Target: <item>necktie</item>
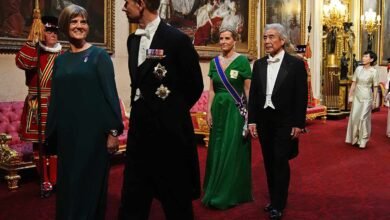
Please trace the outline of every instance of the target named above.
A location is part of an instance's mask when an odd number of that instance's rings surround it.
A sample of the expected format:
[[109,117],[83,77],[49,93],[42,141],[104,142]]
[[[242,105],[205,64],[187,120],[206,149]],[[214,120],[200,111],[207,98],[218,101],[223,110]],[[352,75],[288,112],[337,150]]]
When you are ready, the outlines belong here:
[[278,58],[271,58],[267,59],[268,64],[272,63],[276,63],[280,61],[280,59]]
[[148,30],[142,29],[136,29],[135,33],[134,34],[138,36],[144,36],[149,39],[150,38],[150,34]]

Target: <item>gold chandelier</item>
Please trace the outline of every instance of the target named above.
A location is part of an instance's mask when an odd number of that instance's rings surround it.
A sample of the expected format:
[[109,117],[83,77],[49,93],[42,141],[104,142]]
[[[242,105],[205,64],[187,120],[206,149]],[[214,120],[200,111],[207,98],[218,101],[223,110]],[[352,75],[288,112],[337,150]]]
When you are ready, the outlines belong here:
[[364,15],[361,15],[361,23],[363,28],[366,29],[368,34],[371,35],[376,31],[381,24],[381,19],[380,15],[377,15],[375,11],[371,8],[369,10],[364,13]]
[[345,5],[343,4],[338,0],[331,0],[329,4],[323,6],[323,24],[329,28],[341,28],[343,27],[343,23],[348,20],[347,9]]

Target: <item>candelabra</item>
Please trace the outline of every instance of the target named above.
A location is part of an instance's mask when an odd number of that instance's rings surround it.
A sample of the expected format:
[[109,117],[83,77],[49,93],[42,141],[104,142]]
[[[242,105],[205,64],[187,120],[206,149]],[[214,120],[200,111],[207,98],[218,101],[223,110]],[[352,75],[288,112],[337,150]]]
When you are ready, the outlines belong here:
[[323,24],[329,28],[342,28],[343,26],[343,22],[347,20],[347,10],[345,5],[343,4],[338,0],[331,0],[329,4],[330,5],[324,5],[323,8]]
[[[325,29],[327,33],[327,39],[329,46],[328,54],[334,56],[335,53],[336,55],[336,50],[338,31],[343,28],[343,24],[348,20],[347,9],[345,5],[340,2],[340,0],[331,0],[329,4],[323,6],[323,24]],[[332,57],[333,61],[334,60],[336,59]]]
[[378,28],[381,24],[381,22],[380,24],[381,19],[380,15],[377,15],[375,11],[374,11],[370,8],[369,10],[364,13],[364,15],[361,15],[361,23],[363,28],[366,29],[368,36],[368,43],[367,50],[372,50],[373,38],[374,33]]

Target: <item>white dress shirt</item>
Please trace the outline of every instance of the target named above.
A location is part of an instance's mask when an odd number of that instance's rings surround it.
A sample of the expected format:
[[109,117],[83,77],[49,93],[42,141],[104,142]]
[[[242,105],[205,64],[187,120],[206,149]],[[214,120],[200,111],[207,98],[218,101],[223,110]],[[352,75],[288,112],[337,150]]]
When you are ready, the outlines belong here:
[[266,100],[264,105],[264,109],[268,107],[275,109],[275,106],[273,105],[271,97],[272,97],[272,94],[277,77],[282,61],[284,57],[285,52],[286,51],[282,50],[280,52],[273,57],[269,56],[267,70],[267,79],[266,96]]
[[[145,31],[138,31],[138,28],[135,34],[138,35],[142,35],[140,41],[138,57],[138,66],[140,66],[146,59],[146,52],[150,47],[152,40],[159,25],[161,20],[160,17],[157,17],[156,19],[151,22],[145,27]],[[142,32],[142,34],[137,34],[137,32]]]

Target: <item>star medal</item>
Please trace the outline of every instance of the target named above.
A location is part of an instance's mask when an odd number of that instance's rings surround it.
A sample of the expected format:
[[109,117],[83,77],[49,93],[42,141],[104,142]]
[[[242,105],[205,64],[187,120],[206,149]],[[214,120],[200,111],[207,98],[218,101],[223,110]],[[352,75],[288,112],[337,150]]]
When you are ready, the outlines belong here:
[[159,63],[158,62],[157,66],[154,67],[154,71],[153,72],[158,79],[161,80],[164,78],[167,72],[166,68]]
[[166,99],[171,91],[167,88],[169,87],[165,87],[162,83],[159,88],[158,86],[156,93],[155,91],[155,93],[158,97],[164,100]]

